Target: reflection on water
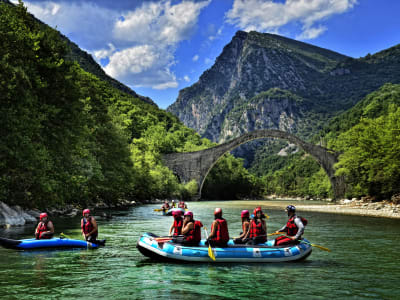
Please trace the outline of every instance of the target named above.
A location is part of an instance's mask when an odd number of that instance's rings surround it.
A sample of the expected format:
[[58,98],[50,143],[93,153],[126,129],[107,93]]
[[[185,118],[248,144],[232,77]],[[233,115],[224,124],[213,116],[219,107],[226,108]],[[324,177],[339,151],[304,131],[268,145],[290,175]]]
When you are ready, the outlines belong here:
[[[107,247],[95,250],[19,251],[0,249],[0,298],[32,299],[41,297],[61,299],[73,299],[85,296],[104,299],[151,299],[158,298],[189,299],[246,299],[252,297],[277,299],[286,298],[341,298],[395,299],[400,297],[399,285],[400,269],[398,264],[400,220],[384,219],[305,212],[298,213],[309,220],[305,236],[312,242],[332,249],[331,253],[314,249],[312,255],[304,261],[295,263],[251,264],[198,264],[158,263],[143,257],[135,247],[139,236],[146,231],[166,236],[173,219],[153,211],[156,205],[147,205],[122,211],[112,211],[112,219],[97,218],[100,228],[99,238],[107,238]],[[240,214],[242,209],[252,210],[259,202],[236,201],[232,202],[199,202],[189,204],[195,216],[209,228],[212,221],[214,208],[221,207],[228,222],[231,236],[236,236],[241,231]],[[269,208],[266,202],[262,205],[270,217],[267,221],[269,232],[275,231],[287,221],[283,208],[288,204],[275,202]],[[79,217],[72,219],[54,219],[57,234],[62,232],[80,240]],[[32,237],[33,226],[0,230],[0,235],[18,239]]]

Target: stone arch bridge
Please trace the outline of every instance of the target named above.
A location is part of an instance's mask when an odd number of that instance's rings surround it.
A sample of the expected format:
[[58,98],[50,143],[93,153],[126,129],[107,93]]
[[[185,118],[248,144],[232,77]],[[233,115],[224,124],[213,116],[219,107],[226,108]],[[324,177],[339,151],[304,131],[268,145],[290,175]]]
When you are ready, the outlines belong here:
[[181,182],[186,183],[195,179],[199,187],[197,199],[200,199],[204,182],[209,172],[215,164],[225,153],[229,152],[243,144],[256,139],[269,138],[274,138],[285,139],[298,146],[311,155],[323,168],[329,177],[334,193],[334,199],[339,199],[344,197],[345,189],[344,177],[335,176],[334,165],[338,160],[338,153],[320,146],[308,143],[289,133],[277,130],[258,130],[251,132],[245,134],[228,142],[216,146],[212,148],[194,152],[177,153],[163,154],[162,158],[165,165],[172,170],[174,174],[178,177]]

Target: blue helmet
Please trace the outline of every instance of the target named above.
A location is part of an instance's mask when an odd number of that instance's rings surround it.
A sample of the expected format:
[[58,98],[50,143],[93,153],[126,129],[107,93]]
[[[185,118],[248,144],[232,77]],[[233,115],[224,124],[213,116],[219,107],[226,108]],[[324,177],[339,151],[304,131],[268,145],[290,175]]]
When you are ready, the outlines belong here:
[[289,211],[295,212],[296,210],[295,206],[291,205],[289,205],[286,207],[286,211],[290,212]]

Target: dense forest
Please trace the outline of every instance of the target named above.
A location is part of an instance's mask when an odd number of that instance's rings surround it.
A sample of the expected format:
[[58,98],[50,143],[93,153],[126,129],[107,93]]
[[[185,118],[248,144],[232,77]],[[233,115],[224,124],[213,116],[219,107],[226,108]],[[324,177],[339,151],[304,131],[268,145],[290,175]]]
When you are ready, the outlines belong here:
[[[346,197],[355,197],[370,196],[378,200],[390,199],[392,195],[400,193],[400,85],[387,83],[375,92],[371,93],[349,110],[333,119],[314,139],[315,143],[323,141],[323,145],[330,149],[340,152],[339,162],[336,166],[337,175],[345,175],[347,184]],[[304,153],[299,152],[284,158],[275,154],[261,160],[263,164],[251,169],[252,173],[259,174],[263,168],[269,168],[268,174],[263,177],[267,193],[274,193],[282,195],[324,197],[333,195],[331,189],[328,178],[322,169],[318,166],[316,162]]]
[[[70,51],[66,42],[57,31],[39,22],[29,14],[21,2],[18,6],[0,3],[0,40],[2,44],[0,51],[0,95],[1,99],[0,114],[1,146],[0,173],[0,201],[10,204],[17,204],[26,207],[47,207],[68,204],[82,205],[100,201],[116,203],[123,199],[133,200],[178,197],[190,197],[198,190],[195,183],[180,184],[175,176],[161,162],[161,153],[198,150],[213,146],[213,144],[182,124],[176,117],[132,95],[115,88],[109,83],[83,70],[77,62],[68,59]],[[254,186],[256,181],[253,175],[249,175],[239,160],[227,155],[216,170],[226,170],[212,175],[216,182],[223,181],[231,188],[229,198],[237,198],[235,186],[240,179],[240,186],[254,191],[254,195],[261,196],[262,190]],[[208,180],[208,186],[212,188],[214,180]],[[208,192],[210,198],[218,196]],[[229,177],[219,179],[228,173]]]
[[[171,198],[191,198],[198,190],[196,182],[183,184],[161,163],[161,153],[194,151],[211,147],[215,144],[201,137],[193,130],[186,127],[173,115],[157,108],[151,101],[145,101],[134,93],[129,93],[85,70],[71,56],[70,44],[61,37],[59,32],[38,21],[28,13],[22,3],[16,6],[0,2],[0,101],[0,129],[1,133],[0,154],[0,201],[27,207],[42,207],[59,206],[67,204],[84,205],[98,202],[117,203],[123,200],[135,200]],[[352,108],[333,119],[313,140],[341,153],[336,173],[347,177],[347,197],[373,196],[377,199],[387,199],[400,191],[400,134],[400,85],[387,84],[370,94]],[[207,199],[259,198],[271,194],[295,196],[332,197],[332,192],[328,177],[312,157],[301,151],[282,156],[259,152],[255,159],[261,162],[248,170],[243,167],[243,161],[228,153],[219,161],[207,177],[202,194]],[[274,145],[277,149],[286,145],[282,142]]]

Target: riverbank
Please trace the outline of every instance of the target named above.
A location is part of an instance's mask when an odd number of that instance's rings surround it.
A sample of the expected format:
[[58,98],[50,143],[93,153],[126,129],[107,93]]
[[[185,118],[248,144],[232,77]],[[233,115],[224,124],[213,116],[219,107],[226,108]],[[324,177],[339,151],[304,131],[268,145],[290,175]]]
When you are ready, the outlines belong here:
[[[307,200],[300,198],[283,198],[273,197],[272,200],[279,200],[292,201],[293,203],[299,211],[310,211],[331,213],[340,214],[356,215],[365,216],[381,217],[390,218],[400,218],[400,204],[396,204],[390,201],[372,202],[367,202],[366,200],[362,200],[352,199],[353,200],[345,199],[341,200],[337,203],[331,202],[331,199],[327,200],[326,204],[312,204],[312,201],[308,202],[311,204],[302,204]],[[301,201],[302,203],[295,204],[297,201]],[[274,206],[271,201],[268,205]]]

